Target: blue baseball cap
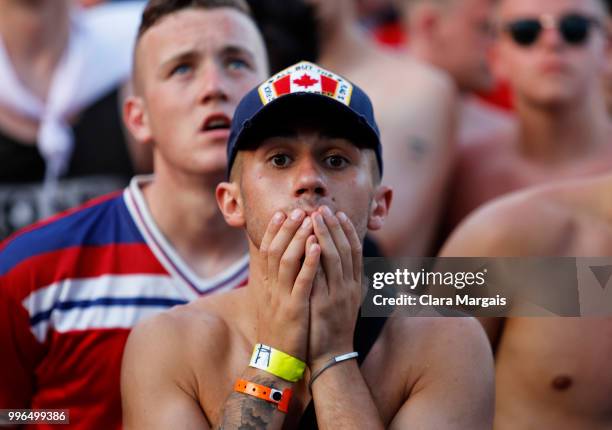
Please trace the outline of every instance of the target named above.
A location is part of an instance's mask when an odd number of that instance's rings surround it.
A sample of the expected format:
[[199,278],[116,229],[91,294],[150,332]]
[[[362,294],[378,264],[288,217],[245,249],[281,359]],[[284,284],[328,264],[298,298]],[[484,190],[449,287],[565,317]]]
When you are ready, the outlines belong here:
[[370,148],[375,151],[380,174],[383,172],[382,149],[379,130],[375,120],[372,103],[366,93],[356,85],[341,77],[313,63],[302,61],[276,74],[247,93],[239,103],[233,117],[227,149],[228,167],[227,171],[228,177],[238,151],[246,146],[252,147],[284,127],[287,121],[303,118],[310,124],[314,123],[333,128],[339,137],[344,137],[357,145]]

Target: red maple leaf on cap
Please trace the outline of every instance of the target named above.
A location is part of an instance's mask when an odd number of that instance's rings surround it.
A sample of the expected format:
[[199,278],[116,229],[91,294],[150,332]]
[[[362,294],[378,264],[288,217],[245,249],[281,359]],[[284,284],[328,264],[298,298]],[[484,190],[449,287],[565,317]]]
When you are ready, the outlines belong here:
[[318,83],[318,81],[313,79],[308,75],[307,74],[303,74],[300,78],[293,81],[293,82],[299,86],[306,88],[317,83]]

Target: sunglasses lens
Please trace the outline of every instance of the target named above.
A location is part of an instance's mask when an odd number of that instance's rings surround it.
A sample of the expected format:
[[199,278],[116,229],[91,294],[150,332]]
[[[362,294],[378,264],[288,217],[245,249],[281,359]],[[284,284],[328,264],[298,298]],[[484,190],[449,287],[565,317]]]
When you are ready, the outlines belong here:
[[572,44],[582,44],[587,40],[589,33],[591,22],[588,18],[578,15],[569,15],[561,19],[559,28],[562,35],[566,42]]
[[514,41],[519,45],[528,46],[534,43],[537,39],[539,35],[542,28],[538,20],[520,20],[511,23],[508,25],[508,29],[511,36]]

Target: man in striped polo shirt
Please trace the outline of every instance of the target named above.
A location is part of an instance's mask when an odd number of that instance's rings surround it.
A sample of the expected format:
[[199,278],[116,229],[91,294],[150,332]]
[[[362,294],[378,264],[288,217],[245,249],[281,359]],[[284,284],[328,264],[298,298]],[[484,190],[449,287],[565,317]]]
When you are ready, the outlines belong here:
[[246,283],[248,268],[247,244],[241,232],[226,226],[215,201],[215,185],[223,179],[226,163],[225,151],[231,117],[240,98],[268,73],[264,43],[243,0],[151,0],[145,9],[134,56],[134,95],[125,102],[124,115],[128,128],[140,143],[154,145],[155,176],[135,178],[126,190],[110,195],[18,233],[0,246],[0,408],[69,409],[70,423],[76,428],[121,428],[119,372],[124,345],[131,327],[142,318],[209,293],[228,290]]

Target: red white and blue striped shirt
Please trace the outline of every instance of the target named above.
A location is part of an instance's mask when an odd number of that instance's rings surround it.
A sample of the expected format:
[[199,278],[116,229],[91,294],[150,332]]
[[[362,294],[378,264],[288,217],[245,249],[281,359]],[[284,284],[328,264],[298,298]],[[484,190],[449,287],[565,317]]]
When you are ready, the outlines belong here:
[[245,284],[248,276],[248,254],[222,273],[209,279],[200,279],[189,267],[157,228],[146,206],[140,187],[148,178],[134,178],[127,189],[95,200],[22,231],[0,245],[0,408],[70,409],[70,421],[74,428],[90,429],[95,428],[116,429],[121,427],[121,407],[119,385],[121,357],[130,329],[140,320],[176,305],[186,303],[206,294],[229,290]]

